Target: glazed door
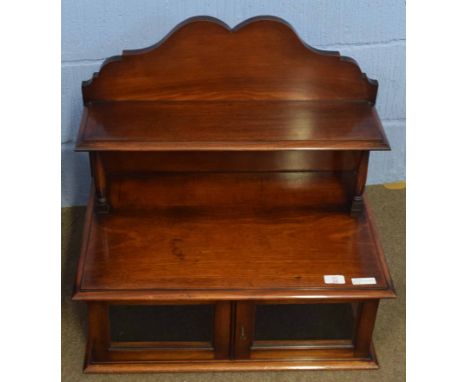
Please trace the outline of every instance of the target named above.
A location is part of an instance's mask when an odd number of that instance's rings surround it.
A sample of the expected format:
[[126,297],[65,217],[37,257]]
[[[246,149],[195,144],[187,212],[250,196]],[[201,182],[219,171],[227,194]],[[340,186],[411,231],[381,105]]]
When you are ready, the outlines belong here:
[[344,358],[360,355],[366,358],[369,354],[370,342],[377,307],[375,302],[359,303],[311,303],[307,301],[289,303],[237,302],[235,309],[234,357],[238,359],[268,360],[279,359],[315,359],[335,357]]
[[100,322],[101,327],[93,330],[97,333],[90,333],[96,340],[93,344],[95,350],[94,354],[103,362],[146,361],[191,360],[202,360],[225,359],[229,358],[231,306],[230,302],[218,302],[199,304],[166,304],[89,303],[89,316],[100,316],[97,321],[94,317],[90,322]]

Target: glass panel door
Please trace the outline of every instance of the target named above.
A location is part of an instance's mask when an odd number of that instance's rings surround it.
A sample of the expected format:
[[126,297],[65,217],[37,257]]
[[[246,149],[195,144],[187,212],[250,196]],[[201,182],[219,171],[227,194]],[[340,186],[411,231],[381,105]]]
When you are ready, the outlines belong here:
[[166,305],[147,304],[139,305],[109,304],[108,309],[109,333],[109,341],[108,358],[110,362],[131,361],[174,360],[196,359],[203,360],[229,358],[229,347],[231,312],[231,302],[219,302],[214,304]]
[[264,304],[256,306],[255,319],[254,341],[259,340],[317,340],[352,339],[353,329],[353,316],[352,309],[350,304],[281,304],[277,305]]
[[197,341],[211,343],[213,338],[213,331],[214,305],[111,305],[109,311],[111,327],[111,342],[131,342],[142,341],[146,342]]
[[353,342],[356,325],[356,317],[358,313],[358,304],[344,303],[310,303],[272,303],[236,302],[236,314],[234,354],[237,359],[313,359],[322,357],[327,358],[336,356],[337,358],[353,356]]

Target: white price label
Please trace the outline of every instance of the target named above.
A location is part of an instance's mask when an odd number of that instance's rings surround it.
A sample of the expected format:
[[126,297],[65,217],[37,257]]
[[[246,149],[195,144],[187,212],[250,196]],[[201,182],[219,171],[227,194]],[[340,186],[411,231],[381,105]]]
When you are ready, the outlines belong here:
[[345,284],[345,279],[343,275],[325,275],[324,278],[324,282],[327,284]]
[[353,285],[372,285],[377,283],[375,278],[373,277],[370,277],[366,278],[352,278],[351,280]]

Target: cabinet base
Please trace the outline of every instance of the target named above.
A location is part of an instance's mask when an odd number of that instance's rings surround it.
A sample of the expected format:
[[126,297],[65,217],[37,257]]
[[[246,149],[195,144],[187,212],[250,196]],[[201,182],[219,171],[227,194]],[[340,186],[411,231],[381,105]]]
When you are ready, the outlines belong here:
[[285,360],[237,360],[227,361],[223,360],[197,361],[176,361],[154,362],[94,362],[90,360],[90,351],[88,351],[87,360],[84,369],[84,373],[131,373],[182,372],[245,371],[310,370],[341,370],[364,369],[370,370],[379,368],[373,345],[372,344],[369,358],[323,359]]

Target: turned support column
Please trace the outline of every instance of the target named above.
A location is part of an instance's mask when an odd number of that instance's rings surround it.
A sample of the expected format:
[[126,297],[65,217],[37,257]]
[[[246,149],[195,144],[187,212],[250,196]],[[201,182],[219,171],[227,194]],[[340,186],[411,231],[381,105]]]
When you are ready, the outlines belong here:
[[351,215],[358,216],[362,212],[364,203],[363,198],[363,194],[365,190],[366,181],[367,177],[369,156],[369,151],[362,151],[356,173],[356,181],[354,189],[352,202],[351,207]]
[[90,155],[91,162],[92,172],[94,179],[95,192],[96,202],[95,207],[95,211],[100,214],[106,214],[110,212],[110,205],[107,196],[107,183],[105,171],[103,163],[100,154],[95,152],[91,152]]

